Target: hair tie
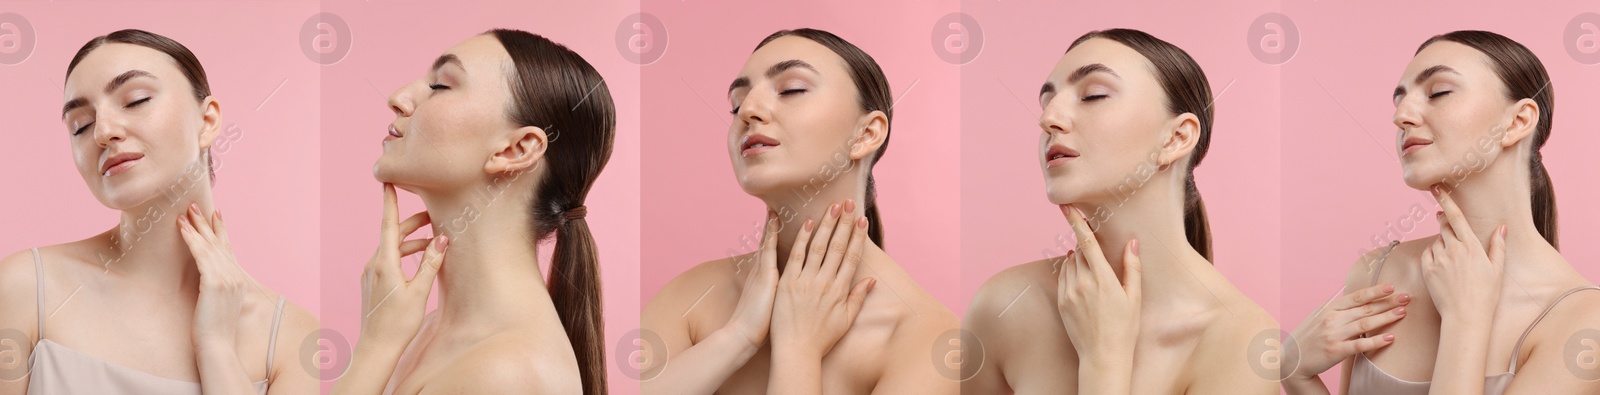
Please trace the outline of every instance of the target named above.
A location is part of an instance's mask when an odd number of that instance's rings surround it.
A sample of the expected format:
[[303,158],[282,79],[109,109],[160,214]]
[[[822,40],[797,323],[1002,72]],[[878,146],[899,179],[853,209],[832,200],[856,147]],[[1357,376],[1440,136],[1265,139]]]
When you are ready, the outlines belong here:
[[581,205],[567,209],[561,213],[563,223],[578,219],[583,219],[587,213],[586,206]]

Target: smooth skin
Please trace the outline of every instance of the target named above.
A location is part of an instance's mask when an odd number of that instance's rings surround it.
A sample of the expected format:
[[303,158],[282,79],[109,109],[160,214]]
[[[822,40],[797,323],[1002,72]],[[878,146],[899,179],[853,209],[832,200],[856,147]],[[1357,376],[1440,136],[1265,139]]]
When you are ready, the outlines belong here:
[[[1440,41],[1418,52],[1402,75],[1394,119],[1405,184],[1417,190],[1432,190],[1440,206],[1441,234],[1402,242],[1388,256],[1376,280],[1411,296],[1405,319],[1366,332],[1368,338],[1393,333],[1394,343],[1365,354],[1379,368],[1403,381],[1432,381],[1431,393],[1481,393],[1485,376],[1507,372],[1515,343],[1532,321],[1561,293],[1590,284],[1539,234],[1531,216],[1528,166],[1531,138],[1541,110],[1531,99],[1509,100],[1486,55],[1459,43]],[[1600,292],[1584,291],[1565,298],[1532,330],[1517,357],[1520,362],[1507,394],[1600,393],[1600,382],[1587,382],[1568,371],[1562,345],[1579,329],[1600,327]],[[1382,251],[1378,249],[1361,258],[1350,270],[1344,286],[1348,290],[1365,288],[1373,282],[1370,269]],[[1429,139],[1433,143],[1407,154],[1400,150],[1402,141],[1410,137]],[[1295,393],[1328,393],[1321,380],[1309,381],[1310,390]],[[1344,362],[1342,388],[1348,388],[1353,357]],[[1418,80],[1422,72],[1436,66],[1450,68]]]
[[[396,91],[388,101],[397,118],[390,126],[402,132],[403,137],[384,141],[384,153],[374,166],[374,176],[383,184],[383,212],[379,244],[362,277],[364,326],[348,372],[335,385],[335,394],[534,393],[576,393],[582,391],[576,357],[546,287],[529,223],[529,202],[534,194],[534,182],[546,174],[545,149],[550,142],[543,128],[516,125],[505,113],[512,102],[507,74],[512,60],[502,45],[492,35],[479,35],[446,50],[438,67]],[[395,188],[418,194],[427,210],[401,221]],[[409,276],[400,269],[400,258],[421,251],[424,256],[417,272]],[[439,284],[438,309],[425,314],[427,296],[436,277]],[[422,226],[431,226],[433,238],[403,240]],[[492,190],[498,197],[487,202],[478,198]]]
[[[849,240],[866,229],[845,230],[862,214],[867,172],[862,171],[885,139],[889,122],[882,111],[863,112],[843,59],[822,45],[800,37],[788,36],[776,39],[753,53],[738,75],[751,83],[728,93],[736,118],[729,128],[729,154],[740,186],[768,206],[768,218],[758,251],[700,264],[667,283],[643,309],[642,326],[663,338],[666,350],[650,350],[641,387],[644,393],[958,393],[958,382],[941,374],[928,354],[942,333],[960,327],[956,316],[918,285],[904,269],[873,242],[863,238],[857,254]],[[740,141],[749,134],[763,134],[781,143],[757,156],[741,156]],[[828,181],[802,195],[793,191],[824,177]],[[795,273],[789,269],[812,267],[820,261],[819,274]],[[803,61],[805,67],[773,68],[790,60]],[[805,222],[813,222],[815,232],[805,231]],[[838,262],[839,269],[828,270],[829,262]],[[845,265],[856,260],[854,274]]]
[[[1215,267],[1186,242],[1182,216],[1184,169],[1197,141],[1200,126],[1194,113],[1172,114],[1159,104],[1167,101],[1148,60],[1131,48],[1108,39],[1091,39],[1067,52],[1058,62],[1045,83],[1051,88],[1042,95],[1040,161],[1050,202],[1059,205],[1078,243],[1068,257],[1048,258],[1011,267],[985,281],[971,304],[964,325],[982,343],[985,356],[972,378],[962,382],[963,392],[980,393],[1157,394],[1180,393],[1275,393],[1278,383],[1255,374],[1243,354],[1254,335],[1278,327],[1269,314],[1230,284]],[[1047,151],[1055,143],[1074,149],[1081,155],[1059,166],[1048,166]],[[1074,72],[1094,64],[1105,67],[1068,81]],[[1118,185],[1136,185],[1135,193],[1115,192]]]
[[[64,102],[80,98],[88,104],[63,113],[64,133],[70,140],[76,168],[100,203],[122,212],[118,226],[84,240],[39,248],[45,273],[36,272],[31,251],[20,251],[0,260],[0,307],[0,328],[20,330],[31,342],[5,345],[16,348],[14,372],[26,372],[33,345],[38,342],[37,279],[45,277],[46,339],[106,362],[165,378],[199,383],[205,393],[254,394],[253,382],[267,379],[270,394],[297,394],[315,391],[319,379],[298,364],[298,341],[314,334],[320,325],[309,312],[291,303],[285,306],[271,372],[265,364],[278,295],[244,273],[233,253],[225,225],[214,205],[203,153],[214,142],[221,124],[221,104],[212,96],[199,101],[170,56],[149,48],[128,44],[106,44],[87,55],[67,79]],[[146,155],[126,171],[106,177],[101,170],[105,156],[134,151]],[[10,381],[0,380],[0,394],[26,394],[29,376]],[[125,83],[111,86],[113,78],[135,72]]]

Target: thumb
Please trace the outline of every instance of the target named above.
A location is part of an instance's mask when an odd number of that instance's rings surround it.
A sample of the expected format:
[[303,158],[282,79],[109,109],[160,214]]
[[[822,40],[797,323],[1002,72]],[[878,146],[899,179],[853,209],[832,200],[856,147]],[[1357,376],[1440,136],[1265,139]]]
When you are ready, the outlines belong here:
[[1507,230],[1506,225],[1500,225],[1492,235],[1487,253],[1491,263],[1498,268],[1503,268],[1505,259],[1505,241]]
[[448,236],[440,235],[434,239],[434,243],[430,243],[424,254],[415,276],[411,279],[410,283],[415,284],[419,283],[425,285],[420,289],[429,290],[444,262],[444,254],[450,242]]
[[867,278],[858,282],[851,291],[847,299],[848,312],[852,320],[860,312],[867,294],[874,288],[877,281],[875,278]]
[[1131,300],[1138,301],[1142,295],[1142,263],[1139,256],[1139,240],[1133,239],[1127,245],[1124,250],[1124,264],[1123,285]]

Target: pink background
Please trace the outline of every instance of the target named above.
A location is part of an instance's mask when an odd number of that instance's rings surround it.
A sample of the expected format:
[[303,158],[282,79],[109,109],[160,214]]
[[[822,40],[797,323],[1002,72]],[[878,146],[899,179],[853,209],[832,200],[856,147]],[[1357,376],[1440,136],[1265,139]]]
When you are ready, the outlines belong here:
[[1115,12],[1105,9],[1084,12],[1074,7],[967,1],[962,9],[976,20],[985,36],[982,53],[962,70],[963,162],[973,164],[962,168],[962,308],[985,281],[1005,268],[1063,253],[1073,244],[1059,245],[1056,237],[1074,237],[1058,208],[1047,200],[1038,157],[1039,88],[1073,40],[1090,31],[1121,27],[1139,29],[1186,50],[1203,69],[1213,89],[1215,116],[1208,154],[1195,171],[1196,183],[1206,205],[1212,230],[1215,267],[1241,291],[1276,316],[1279,285],[1279,171],[1278,67],[1258,61],[1245,45],[1245,28],[1258,15],[1272,9],[1276,2],[1254,1],[1223,9],[1186,2],[1136,5],[1137,10],[1161,9],[1159,13]]
[[[34,27],[37,39],[33,55],[19,65],[0,67],[0,182],[6,189],[0,196],[0,255],[34,247],[80,240],[115,227],[120,213],[104,207],[93,197],[74,167],[67,129],[60,120],[65,70],[74,53],[90,39],[126,28],[138,28],[164,35],[186,45],[204,65],[214,96],[221,104],[225,138],[229,125],[237,125],[237,139],[226,152],[213,151],[217,164],[214,201],[227,215],[230,237],[239,262],[253,277],[315,315],[320,315],[318,251],[320,247],[317,185],[318,166],[319,69],[302,55],[293,37],[304,18],[317,9],[317,2],[232,3],[176,2],[96,2],[91,6],[11,1],[0,10],[24,15]],[[180,7],[185,13],[169,12]]]
[[960,304],[958,263],[959,153],[957,137],[959,78],[957,66],[942,62],[932,50],[930,37],[935,19],[957,10],[955,2],[883,2],[827,1],[802,3],[646,1],[644,11],[658,17],[669,33],[670,46],[657,63],[644,66],[644,116],[651,131],[646,133],[644,160],[658,164],[648,168],[639,189],[645,199],[640,224],[645,236],[641,249],[650,261],[642,264],[641,300],[648,300],[667,282],[697,264],[754,250],[741,241],[741,236],[758,235],[765,204],[741,190],[732,173],[726,146],[727,128],[731,119],[724,91],[761,39],[778,30],[807,27],[831,31],[870,54],[884,70],[897,101],[890,149],[874,169],[888,253],[926,290],[953,310]]
[[[610,383],[613,393],[637,393],[637,382],[622,374],[612,353],[623,334],[638,327],[638,308],[639,125],[638,66],[622,57],[613,41],[619,21],[639,8],[635,2],[574,3],[570,2],[402,2],[327,2],[322,10],[340,15],[349,25],[353,39],[347,58],[323,69],[323,112],[331,115],[322,118],[321,209],[328,214],[321,226],[326,248],[322,250],[323,297],[328,313],[323,318],[324,326],[339,331],[353,343],[359,334],[360,299],[359,274],[375,247],[381,208],[381,185],[372,178],[372,165],[380,154],[385,127],[395,117],[385,104],[387,96],[402,85],[423,76],[434,59],[455,44],[495,27],[515,28],[540,34],[579,53],[605,77],[619,116],[613,156],[588,197],[588,221],[600,250]],[[401,192],[401,214],[406,215],[425,209],[414,195]],[[541,269],[548,271],[550,245],[541,247]],[[411,259],[407,268],[414,268],[417,260]]]
[[[1437,223],[1427,217],[1415,228],[1399,223],[1415,203],[1428,212],[1437,208],[1430,195],[1405,186],[1395,157],[1392,92],[1418,45],[1433,35],[1464,29],[1490,30],[1520,42],[1535,52],[1550,73],[1556,98],[1554,128],[1542,154],[1555,186],[1560,217],[1559,228],[1563,255],[1591,281],[1600,280],[1600,247],[1589,241],[1600,238],[1600,228],[1594,221],[1600,213],[1591,203],[1600,197],[1593,174],[1598,163],[1586,148],[1600,145],[1600,136],[1592,126],[1600,123],[1600,97],[1593,88],[1600,86],[1600,66],[1577,64],[1563,47],[1562,31],[1569,21],[1582,12],[1600,12],[1592,2],[1567,1],[1529,6],[1500,1],[1484,5],[1452,3],[1448,6],[1387,1],[1351,3],[1288,2],[1284,11],[1298,26],[1302,35],[1301,47],[1295,58],[1283,66],[1283,173],[1283,324],[1294,326],[1340,290],[1344,276],[1362,252],[1376,247],[1371,238],[1392,239],[1391,229],[1404,240],[1437,234]],[[1332,388],[1339,381],[1337,368],[1322,376]]]

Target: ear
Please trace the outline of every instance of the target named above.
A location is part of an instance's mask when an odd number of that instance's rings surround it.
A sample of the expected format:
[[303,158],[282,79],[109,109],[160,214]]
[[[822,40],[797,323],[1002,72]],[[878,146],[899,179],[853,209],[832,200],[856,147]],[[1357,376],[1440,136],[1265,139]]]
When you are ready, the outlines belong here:
[[541,160],[548,145],[548,136],[542,127],[526,126],[517,129],[510,133],[505,145],[501,147],[486,161],[484,169],[487,173],[493,174],[531,170],[536,163]]
[[1190,154],[1198,143],[1200,136],[1200,127],[1198,119],[1193,113],[1183,113],[1171,120],[1164,129],[1162,145],[1158,154],[1158,166],[1168,166]]
[[220,119],[221,115],[220,104],[214,97],[208,96],[202,103],[202,128],[199,137],[199,145],[202,150],[206,150],[210,149],[214,142],[220,131]]
[[1500,141],[1502,148],[1512,147],[1520,143],[1524,138],[1529,136],[1536,130],[1540,117],[1540,113],[1543,109],[1538,108],[1537,103],[1527,97],[1512,104],[1509,123]]
[[889,127],[886,114],[882,111],[875,110],[863,116],[859,123],[859,132],[851,143],[850,154],[851,160],[860,160],[868,155],[876,153],[880,147],[884,144],[889,132]]

